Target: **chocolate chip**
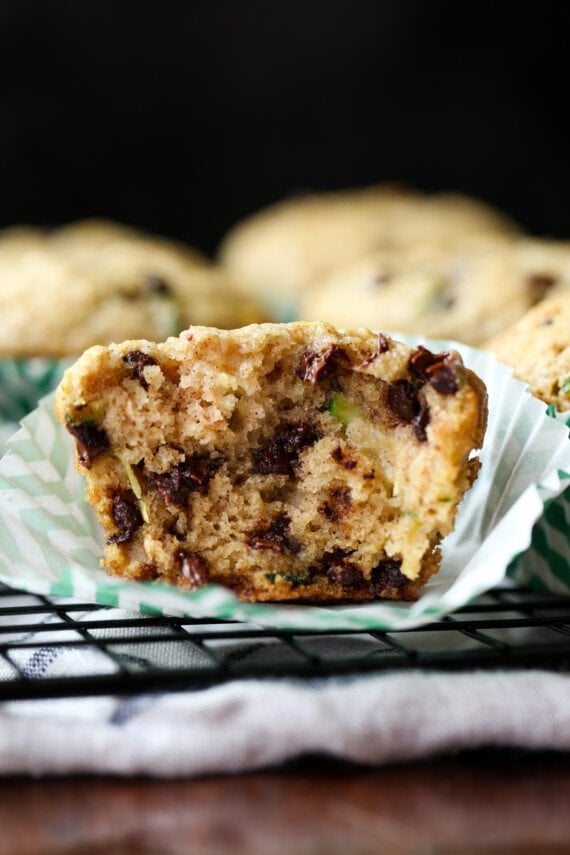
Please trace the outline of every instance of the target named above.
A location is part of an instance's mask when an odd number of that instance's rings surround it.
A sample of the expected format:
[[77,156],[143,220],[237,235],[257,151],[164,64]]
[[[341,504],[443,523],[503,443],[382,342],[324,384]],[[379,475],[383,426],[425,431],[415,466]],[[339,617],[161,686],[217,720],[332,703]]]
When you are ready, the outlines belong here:
[[166,280],[159,275],[151,274],[147,274],[143,281],[143,287],[146,292],[160,296],[168,297],[172,295],[172,289]]
[[389,349],[389,341],[383,333],[379,333],[376,346],[369,356],[365,358],[359,367],[361,368],[365,368],[377,359],[379,355],[388,351]]
[[301,547],[297,540],[292,537],[289,532],[290,519],[285,513],[277,517],[268,524],[261,523],[256,529],[249,533],[247,541],[248,546],[253,549],[266,549],[274,552],[280,554],[285,551],[293,554],[299,552]]
[[409,358],[408,365],[411,375],[423,381],[426,379],[426,370],[432,365],[442,360],[445,354],[434,354],[422,345],[419,345]]
[[427,381],[439,392],[445,394],[455,394],[459,388],[457,368],[457,361],[447,352],[434,354],[426,348],[420,345],[410,358],[408,364],[409,370],[419,383]]
[[131,371],[132,378],[139,380],[144,389],[148,390],[148,383],[144,376],[144,367],[151,365],[156,365],[157,363],[155,359],[149,355],[139,350],[135,350],[130,352],[123,357],[123,360],[127,365]]
[[143,563],[140,567],[137,577],[138,581],[149,581],[157,578],[159,574],[158,569],[156,565],[151,563]]
[[110,444],[109,439],[104,429],[97,427],[93,422],[89,421],[76,424],[72,422],[68,422],[66,426],[68,431],[76,438],[76,447],[79,460],[84,467],[90,469],[95,458],[110,448]]
[[435,309],[440,309],[447,311],[453,308],[457,302],[456,296],[451,292],[449,286],[445,286],[437,291],[434,297],[433,305]]
[[341,362],[346,360],[346,354],[344,350],[335,343],[332,343],[316,352],[310,352],[304,356],[297,370],[297,374],[304,382],[308,382],[314,385],[319,381],[335,373]]
[[332,459],[339,464],[344,468],[348,470],[354,469],[357,465],[356,461],[345,457],[343,452],[340,446],[337,446],[331,453]]
[[376,567],[372,569],[370,587],[372,593],[380,596],[389,588],[401,589],[410,581],[401,572],[401,560],[393,559],[385,559],[380,561]]
[[389,384],[387,392],[387,402],[388,406],[401,422],[410,423],[420,410],[420,405],[417,398],[417,393],[415,385],[411,382],[405,379],[401,379]]
[[553,324],[553,319],[551,318],[547,318],[549,319],[545,319],[541,324],[541,326],[548,326]]
[[378,354],[381,354],[388,351],[390,346],[388,340],[384,334],[380,332],[378,335],[378,338],[376,350]]
[[118,491],[113,495],[112,502],[112,517],[119,531],[107,539],[108,544],[116,543],[120,544],[130,542],[138,529],[144,523],[137,500],[134,494],[130,491]]
[[354,563],[346,560],[355,550],[346,550],[341,548],[337,548],[329,552],[325,553],[322,558],[322,570],[330,581],[341,586],[354,588],[362,585],[364,581],[363,575],[359,569]]
[[264,534],[259,534],[255,532],[252,532],[246,544],[251,548],[257,550],[269,550],[275,552],[276,554],[280,554],[284,551],[282,543],[270,537],[268,537]]
[[428,405],[419,399],[418,392],[427,381],[441,394],[454,394],[458,391],[459,383],[456,360],[448,353],[434,354],[426,348],[420,345],[408,360],[408,367],[413,378],[412,381],[401,379],[389,385],[387,393],[387,404],[401,422],[407,423],[412,422],[417,439],[422,442],[427,440],[426,428],[429,423],[430,415]]
[[446,355],[443,360],[429,367],[426,371],[427,376],[430,383],[435,390],[443,394],[455,394],[458,390],[458,377],[455,363]]
[[327,577],[330,581],[343,587],[353,588],[358,587],[362,584],[363,580],[362,574],[355,564],[348,562],[336,562],[331,565],[327,571]]
[[352,563],[349,562],[342,565],[338,564],[332,565],[327,572],[327,576],[331,582],[336,583],[342,586],[351,588],[360,586],[363,581],[363,576],[359,569]]
[[319,439],[319,435],[314,425],[304,422],[283,425],[274,436],[262,446],[254,452],[253,473],[262,475],[277,474],[293,475],[301,453],[308,447],[312,445]]
[[528,276],[526,281],[533,303],[540,302],[548,292],[556,283],[556,277],[548,273],[533,273]]
[[421,442],[427,441],[427,436],[426,429],[430,419],[429,405],[423,400],[420,404],[420,410],[414,418],[413,417],[412,423],[416,437]]
[[352,503],[352,494],[350,488],[346,487],[337,487],[331,491],[326,501],[318,507],[318,511],[330,521],[333,522],[338,521],[341,517],[345,515]]
[[321,561],[324,573],[333,563],[341,562],[355,552],[355,549],[345,549],[338,547],[330,551],[323,554]]
[[177,464],[167,472],[161,473],[145,473],[146,480],[150,485],[158,490],[166,503],[176,505],[185,505],[191,492],[198,490],[205,492],[211,479],[223,461],[219,458],[212,458],[206,455],[191,456]]
[[374,276],[371,282],[372,288],[379,288],[384,286],[389,282],[390,276],[386,269],[379,269]]
[[189,552],[185,550],[179,550],[175,553],[175,557],[181,568],[182,574],[191,584],[191,588],[197,588],[206,584],[209,580],[207,562],[202,556],[197,553]]

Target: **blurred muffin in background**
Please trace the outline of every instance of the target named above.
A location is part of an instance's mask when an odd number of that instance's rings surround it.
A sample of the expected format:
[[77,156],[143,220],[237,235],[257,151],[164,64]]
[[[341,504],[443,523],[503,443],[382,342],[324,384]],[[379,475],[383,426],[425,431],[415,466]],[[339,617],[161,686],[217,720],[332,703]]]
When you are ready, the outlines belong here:
[[192,323],[230,328],[264,320],[265,316],[253,298],[244,294],[222,273],[195,250],[107,221],[84,221],[50,232],[24,228],[7,230],[0,238],[0,357],[62,357],[78,354],[91,345],[136,338],[159,340],[178,333]]
[[368,188],[310,195],[283,201],[258,212],[235,225],[222,242],[218,256],[226,269],[253,292],[265,295],[289,295],[293,299],[322,278],[373,250],[391,251],[419,243],[428,243],[443,249],[468,235],[514,235],[518,229],[503,215],[484,203],[464,196],[448,193],[428,195],[394,185],[379,185]]
[[500,335],[485,343],[484,347],[495,354],[499,360],[511,366],[516,377],[526,382],[532,394],[549,404],[553,404],[561,411],[570,411],[570,289],[543,301],[528,312],[514,325]]
[[88,219],[75,222],[59,228],[50,234],[50,242],[59,254],[78,267],[92,268],[98,264],[104,269],[107,275],[116,278],[130,274],[133,268],[134,252],[148,260],[154,258],[156,264],[169,265],[177,261],[198,266],[209,266],[210,262],[195,248],[158,236],[143,233],[130,226],[100,219]]
[[514,323],[530,308],[549,294],[570,289],[570,243],[530,239],[507,240],[497,236],[466,239],[449,248],[441,248],[433,244],[419,244],[414,247],[379,251],[367,255],[339,270],[305,293],[300,303],[300,317],[306,320],[322,319],[342,327],[364,325],[374,328],[437,338],[450,338],[474,345],[496,335]]

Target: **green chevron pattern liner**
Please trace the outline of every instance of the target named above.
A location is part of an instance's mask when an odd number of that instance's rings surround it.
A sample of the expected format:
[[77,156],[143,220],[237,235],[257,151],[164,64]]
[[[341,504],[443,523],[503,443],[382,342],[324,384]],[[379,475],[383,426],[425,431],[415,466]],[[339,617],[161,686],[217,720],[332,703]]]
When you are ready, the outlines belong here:
[[[558,474],[569,485],[559,496],[546,502],[544,513],[534,527],[532,533],[531,545],[526,552],[513,562],[508,572],[509,576],[532,587],[566,594],[570,593],[570,477],[567,472]],[[557,413],[553,407],[549,407],[547,413],[570,429],[570,413]]]
[[[416,627],[449,613],[503,580],[510,565],[522,579],[527,561],[513,561],[531,546],[530,565],[542,585],[560,584],[570,588],[567,497],[559,498],[570,481],[570,444],[564,423],[547,415],[543,405],[527,393],[524,386],[488,354],[448,342],[426,342],[434,351],[454,346],[487,383],[490,402],[490,414],[480,476],[462,504],[454,533],[444,542],[442,570],[429,582],[419,600],[414,604],[380,603],[330,607],[239,603],[228,590],[212,585],[191,593],[158,583],[125,582],[108,576],[98,567],[102,551],[102,534],[92,512],[83,500],[83,481],[73,470],[73,440],[54,418],[51,397],[44,399],[9,443],[9,451],[0,463],[0,579],[13,587],[41,593],[73,597],[153,614],[234,619],[282,629],[388,629]],[[535,554],[543,558],[546,540],[550,552],[543,563],[533,564]],[[546,507],[546,514],[540,525],[532,529]],[[421,339],[409,339],[415,345]]]
[[16,423],[36,407],[40,399],[54,389],[61,378],[65,369],[74,360],[53,360],[45,358],[33,358],[29,359],[0,360],[0,421]]

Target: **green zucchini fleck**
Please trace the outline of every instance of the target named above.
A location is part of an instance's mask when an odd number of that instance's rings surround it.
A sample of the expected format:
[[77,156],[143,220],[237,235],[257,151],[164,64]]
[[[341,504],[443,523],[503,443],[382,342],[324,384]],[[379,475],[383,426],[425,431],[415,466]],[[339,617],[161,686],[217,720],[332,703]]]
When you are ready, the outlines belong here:
[[96,400],[89,403],[79,403],[74,405],[71,411],[66,413],[66,423],[70,426],[74,426],[91,424],[96,425],[102,421],[105,414],[105,406],[103,400]]
[[327,403],[327,409],[330,414],[342,424],[346,427],[354,418],[362,418],[362,413],[360,409],[355,403],[351,401],[344,395],[340,393],[334,393],[329,399]]
[[150,518],[149,515],[148,506],[142,497],[142,490],[135,472],[132,466],[125,458],[121,452],[115,451],[115,455],[119,460],[125,470],[129,483],[134,494],[138,501],[142,517],[144,522],[148,523]]

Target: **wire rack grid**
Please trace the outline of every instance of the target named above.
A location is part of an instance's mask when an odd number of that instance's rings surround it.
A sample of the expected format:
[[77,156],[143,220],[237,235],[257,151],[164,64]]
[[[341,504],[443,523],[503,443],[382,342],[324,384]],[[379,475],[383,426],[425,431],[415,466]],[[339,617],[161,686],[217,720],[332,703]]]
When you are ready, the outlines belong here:
[[385,632],[344,631],[340,632],[276,631],[254,625],[200,619],[153,617],[73,600],[21,593],[0,585],[0,700],[76,697],[107,694],[126,695],[199,688],[236,679],[288,677],[309,678],[377,672],[398,669],[544,668],[570,670],[570,598],[518,588],[497,588],[452,615],[419,629]]

